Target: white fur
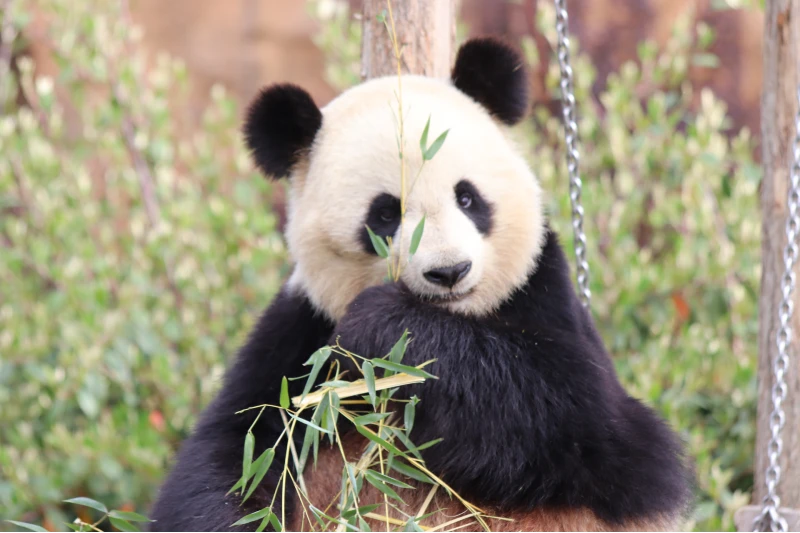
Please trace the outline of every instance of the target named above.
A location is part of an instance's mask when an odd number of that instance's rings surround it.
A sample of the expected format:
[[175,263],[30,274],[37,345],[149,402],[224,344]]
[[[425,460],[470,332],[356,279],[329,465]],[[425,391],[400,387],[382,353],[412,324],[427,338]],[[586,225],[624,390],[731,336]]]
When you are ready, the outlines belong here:
[[[428,282],[422,273],[434,268],[472,260],[471,272],[452,289],[452,294],[469,294],[459,299],[442,303],[455,312],[482,316],[495,310],[531,274],[543,244],[544,226],[540,185],[499,124],[483,108],[445,81],[406,75],[402,79],[406,173],[408,186],[407,211],[402,236],[396,234],[394,252],[401,255],[403,283],[420,296],[441,296],[451,292]],[[387,274],[386,260],[365,252],[358,239],[372,198],[384,192],[401,197],[401,176],[397,137],[397,77],[386,77],[367,82],[343,93],[322,110],[323,124],[306,159],[295,168],[290,179],[287,233],[288,247],[297,264],[290,283],[305,290],[315,306],[336,321],[343,315],[348,304],[365,288],[382,283]],[[468,179],[494,208],[492,232],[484,237],[457,205],[454,186],[463,179]],[[419,140],[430,115],[429,145],[444,129],[450,131],[439,153],[423,166]],[[423,214],[426,218],[424,233],[418,250],[409,263],[406,257],[413,231]]]

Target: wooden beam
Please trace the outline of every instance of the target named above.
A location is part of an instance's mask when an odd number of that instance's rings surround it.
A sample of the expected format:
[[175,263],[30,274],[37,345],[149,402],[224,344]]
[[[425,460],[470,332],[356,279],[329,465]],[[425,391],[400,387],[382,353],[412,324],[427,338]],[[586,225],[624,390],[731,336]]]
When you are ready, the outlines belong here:
[[[763,89],[761,104],[763,176],[761,195],[762,221],[762,275],[759,305],[759,324],[758,405],[755,471],[754,504],[760,504],[766,493],[765,472],[768,464],[767,445],[771,435],[769,421],[772,410],[773,362],[777,353],[776,334],[779,324],[777,308],[781,298],[781,279],[784,269],[783,253],[786,243],[787,191],[795,130],[800,54],[800,0],[766,0]],[[784,405],[786,422],[782,432],[783,448],[781,459],[782,475],[778,489],[782,506],[800,510],[800,360],[797,356],[800,344],[800,273],[796,265],[798,285],[794,293],[793,338],[789,368],[787,376],[788,395]]]
[[[401,49],[403,72],[441,78],[449,77],[454,52],[455,30],[456,0],[392,0],[392,9],[396,32]],[[387,0],[364,0],[363,8],[362,59],[361,80],[397,74],[395,55],[389,32],[380,18],[380,14],[387,9]]]

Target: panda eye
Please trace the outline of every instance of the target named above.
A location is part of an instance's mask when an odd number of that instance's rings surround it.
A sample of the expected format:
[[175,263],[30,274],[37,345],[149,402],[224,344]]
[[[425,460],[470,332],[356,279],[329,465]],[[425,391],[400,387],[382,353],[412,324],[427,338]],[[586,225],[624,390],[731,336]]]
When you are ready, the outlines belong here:
[[457,199],[458,205],[464,209],[468,209],[472,205],[473,201],[473,197],[469,192],[465,192],[458,195]]
[[380,211],[380,219],[384,222],[391,222],[396,219],[396,214],[393,209],[385,208]]

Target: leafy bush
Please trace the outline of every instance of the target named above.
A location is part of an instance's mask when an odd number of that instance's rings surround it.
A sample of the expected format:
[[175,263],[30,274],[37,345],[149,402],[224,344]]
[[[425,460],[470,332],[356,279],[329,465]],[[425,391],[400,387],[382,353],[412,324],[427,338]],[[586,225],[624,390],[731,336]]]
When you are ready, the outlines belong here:
[[[172,117],[172,106],[187,89],[183,66],[164,56],[151,63],[141,52],[124,14],[103,1],[13,0],[2,18],[4,28],[24,28],[31,5],[49,14],[50,39],[60,72],[57,80],[34,79],[31,61],[17,59],[18,77],[0,76],[0,354],[0,505],[5,517],[57,526],[73,517],[58,503],[66,497],[88,495],[120,510],[146,510],[174,449],[214,391],[227,357],[241,342],[254,317],[274,293],[285,270],[285,251],[270,210],[270,187],[252,171],[239,141],[237,109],[219,88],[199,127],[191,128]],[[596,75],[587,57],[574,53],[594,315],[629,392],[655,406],[684,437],[697,469],[698,497],[693,526],[701,530],[732,529],[732,512],[750,497],[754,438],[757,301],[760,272],[757,191],[761,172],[752,159],[755,144],[748,131],[730,132],[724,105],[705,89],[698,94],[686,79],[690,64],[711,64],[706,49],[714,37],[709,28],[683,22],[663,50],[643,42],[639,62],[626,64],[596,97],[589,91]],[[552,223],[570,248],[569,206],[560,119],[538,109],[520,139],[550,198]],[[329,74],[340,87],[357,81],[357,28],[338,9],[328,10],[321,45],[338,51],[329,63]],[[540,3],[540,28],[553,43],[554,16],[548,4]],[[548,83],[557,97],[557,65],[553,62]],[[15,58],[26,43],[15,38]]]
[[253,171],[239,138],[239,118],[232,100],[218,87],[197,129],[173,120],[171,104],[187,92],[185,68],[169,57],[146,58],[137,43],[138,36],[115,3],[59,0],[13,0],[4,16],[4,26],[21,30],[35,7],[48,15],[48,42],[57,61],[58,79],[34,78],[34,65],[25,57],[22,37],[14,39],[18,83],[7,83],[0,125],[0,391],[0,516],[61,527],[75,515],[63,512],[60,500],[85,494],[117,509],[146,511],[175,449],[215,390],[227,358],[243,340],[252,322],[277,290],[285,263],[284,246],[271,210],[269,185]]

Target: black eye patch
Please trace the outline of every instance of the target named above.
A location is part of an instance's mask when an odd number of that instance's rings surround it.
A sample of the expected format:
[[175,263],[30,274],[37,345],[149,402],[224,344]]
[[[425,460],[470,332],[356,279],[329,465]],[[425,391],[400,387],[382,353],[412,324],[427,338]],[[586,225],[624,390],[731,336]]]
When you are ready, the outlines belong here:
[[376,235],[385,239],[390,236],[394,236],[399,227],[401,218],[400,214],[401,206],[400,199],[393,196],[387,193],[383,193],[375,197],[371,203],[365,220],[359,233],[359,240],[364,250],[368,253],[378,255],[375,251],[366,228],[368,226]]
[[461,180],[455,187],[455,199],[458,206],[473,222],[478,230],[485,235],[489,234],[492,228],[493,218],[493,209],[490,203],[486,201],[473,184],[467,180]]

